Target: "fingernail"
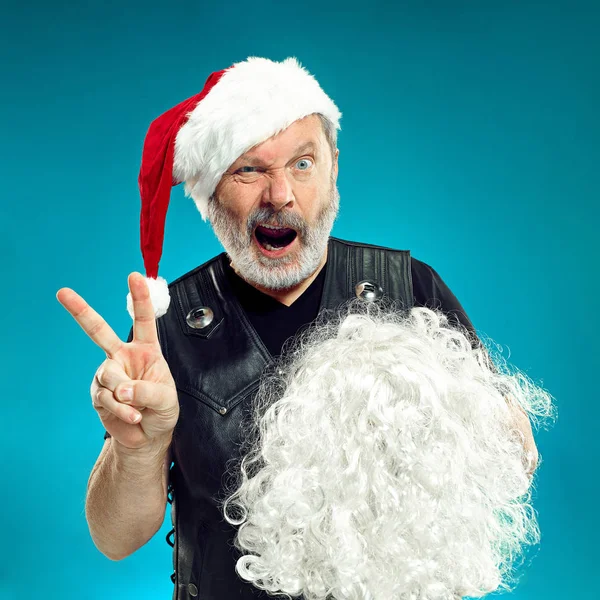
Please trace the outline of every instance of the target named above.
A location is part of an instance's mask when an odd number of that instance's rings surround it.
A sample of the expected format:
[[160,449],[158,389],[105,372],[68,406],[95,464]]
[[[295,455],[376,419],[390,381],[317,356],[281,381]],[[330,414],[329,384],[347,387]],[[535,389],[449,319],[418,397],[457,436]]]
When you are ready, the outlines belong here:
[[126,400],[131,400],[133,396],[133,390],[131,386],[127,386],[120,389],[119,394],[118,393],[119,399]]

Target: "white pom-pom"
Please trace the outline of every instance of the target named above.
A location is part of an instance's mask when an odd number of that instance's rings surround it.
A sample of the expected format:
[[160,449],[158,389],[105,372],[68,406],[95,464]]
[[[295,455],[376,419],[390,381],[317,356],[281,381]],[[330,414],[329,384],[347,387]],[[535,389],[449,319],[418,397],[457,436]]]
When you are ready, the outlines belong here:
[[[160,276],[155,279],[146,277],[146,281],[149,291],[151,300],[154,310],[155,318],[158,318],[162,316],[167,312],[170,302],[170,297],[167,280]],[[127,295],[127,310],[132,319],[134,319],[133,302],[130,292]]]

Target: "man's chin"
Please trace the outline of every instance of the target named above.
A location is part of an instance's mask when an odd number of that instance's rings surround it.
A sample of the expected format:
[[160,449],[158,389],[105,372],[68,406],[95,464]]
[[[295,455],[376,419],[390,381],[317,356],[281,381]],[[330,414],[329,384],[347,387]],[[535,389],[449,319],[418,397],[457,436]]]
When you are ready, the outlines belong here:
[[304,281],[310,274],[306,275],[298,263],[298,257],[296,253],[275,259],[266,257],[255,250],[245,255],[244,260],[237,263],[232,259],[233,266],[239,276],[255,287],[270,291],[281,292],[293,289]]
[[316,257],[314,249],[311,251],[303,246],[300,240],[295,239],[287,253],[277,256],[263,253],[255,240],[246,246],[245,250],[234,255],[229,254],[235,269],[239,276],[252,285],[266,290],[280,292],[290,290],[298,286],[315,272],[319,265],[322,256]]
[[246,277],[247,281],[253,285],[270,291],[281,292],[289,290],[300,284],[306,278],[296,273],[292,273],[292,268],[279,267],[275,267],[265,264],[265,269],[256,269]]

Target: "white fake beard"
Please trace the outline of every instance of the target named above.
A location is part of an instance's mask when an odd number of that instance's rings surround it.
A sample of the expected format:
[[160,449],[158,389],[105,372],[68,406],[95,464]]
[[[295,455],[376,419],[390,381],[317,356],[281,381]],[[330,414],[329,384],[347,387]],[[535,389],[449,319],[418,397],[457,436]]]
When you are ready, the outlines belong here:
[[529,462],[505,398],[508,393],[533,421],[553,415],[552,397],[518,371],[511,373],[494,364],[485,348],[472,348],[468,332],[437,310],[419,307],[403,313],[355,300],[336,318],[313,325],[289,356],[262,383],[254,404],[243,460],[233,463],[233,483],[220,505],[228,523],[240,526],[233,542],[242,555],[235,564],[238,575],[260,589],[303,596],[305,600],[445,600],[465,596],[481,596],[500,588],[509,591],[512,564],[524,545],[539,542],[539,531],[531,505]]
[[[216,197],[210,199],[208,209],[208,218],[217,237],[223,246],[239,275],[249,283],[268,289],[277,290],[290,289],[310,277],[317,269],[325,253],[330,233],[339,210],[339,193],[335,181],[331,179],[327,202],[316,218],[314,225],[308,223],[296,213],[288,211],[276,211],[266,207],[255,210],[248,216],[246,229],[242,232],[235,215],[221,204]],[[296,229],[299,247],[294,253],[278,258],[268,258],[258,251],[252,238],[255,225],[263,222]]]

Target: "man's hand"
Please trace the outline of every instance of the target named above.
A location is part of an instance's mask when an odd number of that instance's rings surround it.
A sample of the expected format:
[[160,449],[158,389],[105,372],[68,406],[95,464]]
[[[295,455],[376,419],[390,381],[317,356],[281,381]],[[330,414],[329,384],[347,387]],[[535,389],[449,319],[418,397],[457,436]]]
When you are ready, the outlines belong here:
[[527,473],[532,476],[537,467],[539,457],[533,434],[529,417],[525,411],[509,397],[505,397],[513,416],[513,425],[523,436],[523,446],[529,462],[527,469]]
[[[153,309],[145,279],[141,274],[134,272],[128,278],[128,285],[132,296],[134,311],[133,338],[130,343],[123,342],[100,315],[89,306],[83,298],[69,288],[61,288],[56,295],[57,299],[69,312],[93,341],[106,352],[107,358],[98,368],[90,388],[92,403],[108,433],[127,451],[160,446],[169,442],[179,416],[179,404],[174,380],[161,351]],[[126,395],[126,388],[131,388],[131,398]]]

